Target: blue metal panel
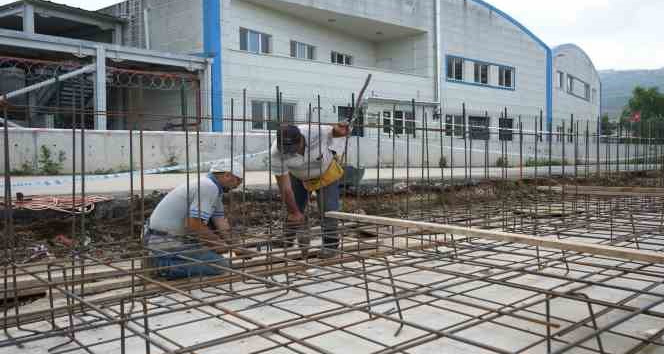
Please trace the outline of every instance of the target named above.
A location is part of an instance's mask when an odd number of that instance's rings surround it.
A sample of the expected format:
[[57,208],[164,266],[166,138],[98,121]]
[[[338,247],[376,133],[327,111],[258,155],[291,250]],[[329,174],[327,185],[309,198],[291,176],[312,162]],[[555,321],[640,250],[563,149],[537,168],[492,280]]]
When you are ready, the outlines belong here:
[[221,14],[221,7],[220,0],[203,0],[203,32],[204,49],[206,53],[213,61],[211,68],[211,81],[212,123],[212,130],[216,132],[223,131],[223,101],[222,56],[221,43],[222,37]]
[[552,105],[553,101],[553,57],[551,48],[531,31],[519,22],[509,15],[501,10],[483,0],[471,0],[486,8],[502,17],[514,25],[526,34],[541,46],[546,51],[546,103],[547,107],[546,112],[547,120],[550,130],[552,125],[553,111]]
[[546,47],[547,62],[546,73],[546,102],[547,106],[546,110],[547,120],[549,132],[552,132],[553,109],[552,104],[553,106],[553,55],[551,49],[548,47]]

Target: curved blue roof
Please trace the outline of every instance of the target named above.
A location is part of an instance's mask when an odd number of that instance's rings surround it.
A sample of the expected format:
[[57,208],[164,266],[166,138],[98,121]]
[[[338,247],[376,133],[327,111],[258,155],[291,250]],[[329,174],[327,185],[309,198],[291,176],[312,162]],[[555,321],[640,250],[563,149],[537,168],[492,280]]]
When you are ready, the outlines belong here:
[[550,47],[530,30],[514,18],[503,11],[483,0],[471,0],[474,2],[482,6],[487,8],[491,11],[506,19],[508,21],[513,24],[525,33],[535,41],[541,46],[547,50],[551,50]]

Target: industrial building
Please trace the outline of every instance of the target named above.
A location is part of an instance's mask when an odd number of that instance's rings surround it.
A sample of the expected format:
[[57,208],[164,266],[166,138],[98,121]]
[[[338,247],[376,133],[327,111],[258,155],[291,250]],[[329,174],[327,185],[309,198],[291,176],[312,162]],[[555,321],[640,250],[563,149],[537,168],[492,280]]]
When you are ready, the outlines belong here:
[[[664,145],[657,126],[637,126],[644,135],[632,136],[626,126],[609,138],[598,125],[600,80],[589,56],[572,43],[552,48],[511,16],[481,0],[128,0],[98,11],[87,11],[42,0],[22,0],[0,7],[0,188],[5,191],[0,201],[0,354],[231,353],[520,353],[664,353]],[[291,221],[286,188],[275,184],[272,149],[277,125],[286,122],[307,123],[312,130],[352,116],[352,135],[344,128],[313,156],[311,140],[298,140],[302,164],[323,166],[322,148],[336,151],[342,171],[327,189],[297,193],[304,198],[303,222]],[[170,198],[168,221],[181,222],[184,228],[171,232],[150,221]],[[155,248],[151,235],[182,241],[182,247]],[[328,198],[336,205],[327,209],[312,207]],[[232,186],[208,179],[234,176]],[[210,221],[201,206],[214,200]],[[338,248],[323,244],[327,238],[339,239]],[[357,91],[371,77],[364,97]],[[213,188],[202,193],[201,181]]]
[[[77,10],[67,12],[66,22],[52,20],[67,7],[43,1],[26,0],[2,7],[0,27],[24,32],[41,34],[111,43],[128,48],[139,48],[212,59],[208,90],[199,87],[200,97],[188,97],[189,114],[204,112],[204,101],[209,99],[212,121],[204,130],[226,131],[222,117],[229,116],[233,102],[235,113],[242,112],[255,120],[248,129],[259,132],[268,129],[267,120],[276,119],[275,87],[283,93],[283,119],[306,120],[309,104],[317,105],[317,95],[322,99],[320,112],[322,121],[334,121],[348,112],[351,97],[369,73],[375,75],[365,105],[367,135],[403,133],[406,126],[422,127],[425,116],[431,126],[441,114],[448,124],[461,123],[459,116],[464,103],[467,115],[473,118],[464,124],[516,128],[516,116],[535,117],[540,115],[555,128],[574,113],[577,120],[596,120],[599,112],[599,78],[590,58],[578,46],[566,45],[552,48],[511,16],[481,0],[424,0],[356,1],[352,2],[287,0],[129,0],[96,12]],[[180,109],[181,99],[175,94],[157,97],[154,114],[166,116]],[[120,106],[119,94],[109,96],[111,109]],[[167,130],[169,122],[148,127],[155,130]],[[107,129],[123,129],[122,124],[106,124]],[[410,105],[414,98],[418,107],[414,117]],[[245,107],[240,108],[244,89],[247,93]],[[383,129],[368,130],[371,125],[384,125]]]

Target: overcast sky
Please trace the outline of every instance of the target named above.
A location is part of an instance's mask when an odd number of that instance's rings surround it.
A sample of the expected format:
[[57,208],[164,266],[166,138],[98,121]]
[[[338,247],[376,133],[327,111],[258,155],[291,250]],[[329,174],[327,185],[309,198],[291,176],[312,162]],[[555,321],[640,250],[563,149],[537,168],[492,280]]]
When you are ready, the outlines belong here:
[[[546,1],[508,0],[487,0],[492,4],[516,18],[551,46],[571,42],[580,46],[588,52],[598,69],[652,69],[664,67],[664,1],[660,0],[562,0]],[[118,2],[121,0],[53,0],[57,2],[90,10],[95,10]],[[0,0],[0,5],[12,2],[14,0]]]

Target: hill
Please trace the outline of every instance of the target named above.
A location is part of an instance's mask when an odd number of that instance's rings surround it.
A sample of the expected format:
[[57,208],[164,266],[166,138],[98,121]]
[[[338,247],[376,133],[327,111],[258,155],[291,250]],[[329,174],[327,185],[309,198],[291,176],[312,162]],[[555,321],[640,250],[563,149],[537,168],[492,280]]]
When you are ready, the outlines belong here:
[[659,87],[664,93],[664,68],[654,70],[604,70],[599,72],[602,83],[602,113],[608,113],[611,118],[618,117],[621,113],[623,108],[627,103],[631,95],[633,88],[638,85],[646,87],[650,87],[654,86]]

